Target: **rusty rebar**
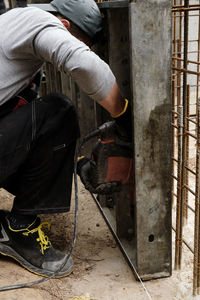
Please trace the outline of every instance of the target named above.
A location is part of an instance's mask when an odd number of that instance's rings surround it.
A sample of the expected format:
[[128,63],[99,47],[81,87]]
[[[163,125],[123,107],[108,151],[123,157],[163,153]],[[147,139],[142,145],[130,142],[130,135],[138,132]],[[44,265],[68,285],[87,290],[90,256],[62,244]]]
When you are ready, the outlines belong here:
[[[193,254],[194,252],[194,251],[192,247],[187,243],[189,242],[187,242],[183,239],[182,241]],[[174,230],[175,233],[177,231],[175,229],[172,225],[172,229]]]
[[[200,75],[200,72],[198,72],[186,69],[187,68],[180,68],[172,67],[173,70],[176,70],[183,73],[183,74],[187,74]],[[184,88],[184,85],[183,86]]]
[[[200,165],[199,167],[200,159],[200,100],[198,90],[198,86],[197,89],[197,98],[196,96],[197,102],[196,111],[197,117],[197,121],[198,125],[196,126],[197,136],[197,153],[198,160],[196,166],[196,168],[198,168],[197,176],[198,186],[198,192],[199,190],[198,198],[196,201],[196,203],[195,218],[197,214],[196,226],[195,231],[196,229],[195,235],[195,239],[196,237],[197,241],[195,240],[196,245],[196,250],[198,254],[197,257],[197,266],[196,264],[196,260],[194,260],[195,270],[196,268],[197,280],[196,278],[197,286],[197,291],[196,289],[197,294],[199,294],[200,288],[200,206],[199,204],[200,200],[199,181],[199,173]],[[199,16],[198,23],[198,50],[200,50],[200,18]],[[197,84],[198,84],[200,77],[198,74],[197,79]],[[200,57],[199,51],[198,54],[197,60],[199,61]],[[199,65],[197,65],[197,72],[199,72]]]
[[185,166],[185,169],[186,167],[188,171],[192,173],[192,174],[196,176],[196,172],[189,168],[190,167]]
[[179,106],[178,125],[178,156],[177,177],[177,196],[176,217],[176,230],[175,257],[175,269],[179,269],[181,265],[182,249],[182,239],[183,219],[183,212],[182,191],[182,180],[183,166],[182,161],[183,157],[182,152],[183,154],[183,106],[181,105]]
[[[195,7],[189,7],[189,1],[185,0],[184,7],[180,7],[172,10],[173,11],[184,11],[184,46],[183,59],[181,56],[181,50],[178,51],[179,57],[176,52],[177,57],[173,57],[173,59],[180,62],[183,66],[173,63],[173,71],[177,71],[177,74],[183,74],[183,86],[182,84],[183,92],[182,102],[183,108],[183,123],[180,123],[179,127],[183,125],[183,133],[179,130],[180,134],[183,134],[182,145],[181,149],[181,137],[179,139],[178,175],[177,204],[176,250],[175,261],[176,263],[176,267],[180,267],[181,263],[181,245],[184,241],[183,238],[182,210],[183,206],[185,214],[187,217],[186,207],[189,207],[191,211],[195,213],[195,223],[194,246],[194,266],[193,289],[193,293],[195,294],[199,292],[200,284],[200,236],[199,232],[200,230],[200,222],[199,217],[200,213],[199,209],[200,209],[199,203],[200,199],[199,175],[200,169],[199,165],[200,161],[200,116],[199,84],[200,46],[200,23],[199,19],[198,36],[198,51],[189,51],[197,54],[197,61],[188,60],[188,19],[190,10],[200,10],[200,5]],[[192,170],[188,167],[189,153],[189,136],[190,136],[197,140],[196,167],[196,172],[192,172],[196,177],[196,189],[194,192],[188,185],[188,171]],[[191,120],[189,111],[190,103],[189,87],[187,85],[187,76],[190,75],[196,75],[196,99],[198,99],[198,113],[196,110],[196,114],[198,117],[198,121]],[[186,191],[191,192],[195,197],[195,209],[194,209],[188,205],[188,198]],[[196,125],[197,131],[196,135],[190,132],[190,122]],[[197,68],[197,71],[188,70],[188,64],[196,64]],[[181,89],[181,84],[177,82],[177,88]],[[180,163],[180,155],[182,155],[182,160]],[[181,182],[180,176],[183,178]],[[182,170],[180,169],[182,163]],[[181,194],[181,188],[183,189]],[[190,247],[188,247],[191,251]]]
[[[200,283],[200,267],[199,269],[200,263],[200,204],[199,206],[200,200],[200,192],[199,192],[197,201],[196,205],[197,205],[195,212],[195,217],[197,214],[197,226],[196,230],[197,232],[196,234],[197,240],[196,242],[198,246],[197,247],[197,254],[198,252],[197,261],[197,267],[196,265],[197,273],[197,293],[199,293]],[[198,157],[200,160],[200,100],[198,97],[198,101],[197,106],[198,107],[197,114],[198,119],[197,134],[197,145]],[[199,172],[197,172],[198,182],[198,189],[199,187]],[[197,165],[198,169],[200,169],[199,165],[200,161],[199,159]]]
[[[200,62],[198,61],[187,60],[187,63],[190,64],[195,64],[200,65]],[[180,57],[172,56],[172,59],[175,60],[183,61],[185,60]],[[199,40],[195,41],[198,42],[198,41]],[[199,52],[198,50],[197,52]]]
[[[196,196],[196,192],[191,189],[190,187],[185,184],[183,185],[184,189],[188,189],[186,190],[188,191],[195,196]],[[184,202],[183,205],[187,205],[188,204]]]
[[[187,134],[185,134],[185,140],[184,159],[184,163],[183,176],[184,180],[183,184],[185,186],[183,187],[188,186],[188,171],[187,166],[188,168],[189,154],[189,135]],[[191,86],[187,85],[187,89],[185,107],[185,132],[189,132],[189,121],[188,121],[190,113],[189,107],[190,91],[190,87]],[[184,218],[187,219],[188,219],[188,206],[185,204],[188,204],[188,191],[190,191],[186,188],[184,188],[183,191],[184,210]]]
[[[183,227],[183,219],[185,207],[185,200],[186,188],[187,184],[185,168],[187,148],[186,127],[186,121],[185,117],[187,116],[187,94],[188,90],[187,85],[187,72],[183,72],[183,85],[182,106],[182,110],[180,111],[182,114],[181,118],[181,122],[183,138],[181,139],[182,143],[182,149],[181,156],[182,154],[181,165],[181,169],[180,176],[181,174],[180,183],[180,194],[179,192],[180,197],[179,201],[180,205],[179,220],[179,234],[180,236],[178,245],[179,249],[178,255],[179,253],[179,255],[177,263],[178,263],[178,267],[180,268],[182,259],[182,249]],[[188,58],[188,31],[189,19],[188,21],[189,14],[187,10],[185,10],[184,13],[184,41],[183,68],[187,70],[188,62],[187,64]],[[189,0],[185,0],[184,3],[184,7],[187,8],[189,7]]]
[[198,122],[197,131],[197,145],[196,164],[196,187],[195,206],[195,212],[194,241],[194,257],[193,276],[193,294],[196,296],[199,279],[198,263],[199,261],[199,214],[200,186],[200,180],[199,182],[200,176],[200,129],[200,99],[198,99],[197,108],[198,106],[197,118]]
[[[172,137],[173,135],[172,142],[172,175],[173,175],[175,171],[175,167],[173,158],[175,153],[175,138],[174,140],[175,133],[175,128],[176,127],[172,126]],[[175,82],[176,81],[172,80],[172,123],[176,122],[175,121],[175,113],[173,112],[175,108],[175,90],[174,85],[175,87]],[[175,187],[174,180],[172,180],[171,196],[172,202],[172,206],[174,202],[174,189]]]
[[[181,54],[178,53],[181,53],[181,39],[178,39],[177,42],[177,50],[178,54],[177,54],[179,58],[181,58]],[[177,88],[177,105],[179,106],[181,102],[181,88]],[[180,86],[181,84],[181,75],[179,72],[177,75],[177,86]],[[180,69],[181,67],[181,61],[178,61],[177,64],[177,68]],[[179,34],[182,35],[181,29],[179,29]]]
[[176,32],[177,28],[176,23],[177,23],[176,18],[176,13],[173,19],[173,35],[174,41],[173,39],[172,44],[173,48],[172,46],[172,52],[175,53],[176,53]]
[[[189,122],[193,123],[193,124],[197,125],[197,122],[193,120],[189,117],[190,118],[187,118]],[[195,114],[195,116],[196,116],[196,115]]]
[[188,7],[176,8],[172,8],[172,12],[186,12],[199,10],[198,11],[200,10],[200,6],[197,7],[192,7],[186,8]]

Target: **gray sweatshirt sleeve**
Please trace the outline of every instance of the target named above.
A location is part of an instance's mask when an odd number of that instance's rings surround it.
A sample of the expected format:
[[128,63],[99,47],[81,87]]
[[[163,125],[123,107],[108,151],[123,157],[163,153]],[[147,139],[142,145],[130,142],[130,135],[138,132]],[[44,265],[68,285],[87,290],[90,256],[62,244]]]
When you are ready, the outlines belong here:
[[51,62],[58,70],[63,71],[71,75],[81,89],[89,96],[95,100],[99,101],[105,99],[111,90],[115,82],[115,77],[107,64],[102,60],[84,44],[71,35],[65,28],[48,27],[42,30],[36,37],[34,41],[34,46],[35,54],[43,61]]

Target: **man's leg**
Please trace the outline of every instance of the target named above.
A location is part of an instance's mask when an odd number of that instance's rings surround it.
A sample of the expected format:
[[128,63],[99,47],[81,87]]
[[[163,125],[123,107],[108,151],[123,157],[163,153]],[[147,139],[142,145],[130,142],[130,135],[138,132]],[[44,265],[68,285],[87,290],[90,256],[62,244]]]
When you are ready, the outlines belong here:
[[[2,215],[2,226],[1,233],[4,230],[9,237],[9,241],[1,241],[0,235],[0,252],[4,254],[9,255],[21,262],[25,267],[34,272],[44,275],[50,274],[62,264],[65,258],[64,254],[52,248],[48,239],[42,234],[40,221],[34,216],[39,213],[61,212],[69,210],[71,191],[71,184],[73,168],[73,158],[75,146],[75,141],[79,134],[79,130],[76,113],[73,105],[63,96],[54,95],[45,97],[42,101],[38,100],[25,106],[10,114],[0,121],[0,145],[2,146],[0,152],[0,180],[5,188],[16,195],[12,212],[8,216]],[[73,264],[70,257],[68,265],[63,268],[59,276],[67,275],[72,269]]]

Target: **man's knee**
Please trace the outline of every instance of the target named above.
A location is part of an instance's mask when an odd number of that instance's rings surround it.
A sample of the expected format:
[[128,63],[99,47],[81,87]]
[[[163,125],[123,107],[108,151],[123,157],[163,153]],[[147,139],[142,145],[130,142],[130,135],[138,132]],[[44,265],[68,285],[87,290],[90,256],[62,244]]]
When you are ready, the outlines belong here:
[[75,106],[71,100],[66,96],[60,93],[52,93],[45,96],[41,97],[42,102],[49,104],[51,107],[52,105],[52,109],[56,110],[60,109],[64,109],[73,113],[73,112],[76,113],[76,109]]
[[41,108],[40,111],[40,116],[42,119],[42,114],[45,119],[45,123],[49,125],[46,126],[50,127],[49,126],[55,129],[58,128],[69,131],[70,128],[74,132],[77,137],[79,136],[79,125],[77,113],[76,108],[72,101],[66,96],[62,94],[57,93],[53,93],[48,95],[44,96],[39,99],[38,98],[38,103]]

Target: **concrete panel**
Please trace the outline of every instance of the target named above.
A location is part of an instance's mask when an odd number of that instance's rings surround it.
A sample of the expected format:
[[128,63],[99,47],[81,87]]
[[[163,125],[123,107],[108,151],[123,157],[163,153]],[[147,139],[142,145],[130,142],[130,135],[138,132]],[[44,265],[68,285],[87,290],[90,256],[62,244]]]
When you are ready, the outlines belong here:
[[171,171],[171,66],[171,1],[167,0],[135,0],[129,5],[130,17],[131,58],[132,57],[131,67],[133,98],[133,115],[135,143],[134,142],[135,160],[136,208],[136,248],[137,256],[136,263],[138,272],[143,279],[148,279],[169,276],[171,273],[171,200],[170,195],[171,181],[170,177]]

